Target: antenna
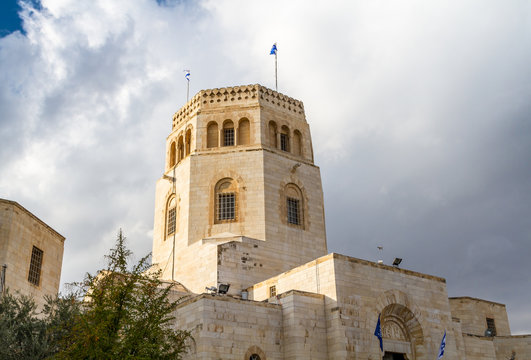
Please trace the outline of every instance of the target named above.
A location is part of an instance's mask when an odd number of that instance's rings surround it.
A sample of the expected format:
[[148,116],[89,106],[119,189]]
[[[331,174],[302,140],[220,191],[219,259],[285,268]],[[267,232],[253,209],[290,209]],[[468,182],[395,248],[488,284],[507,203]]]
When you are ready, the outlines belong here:
[[379,245],[378,247],[377,245],[378,251],[379,249],[380,259],[378,260],[378,264],[383,264],[383,246]]

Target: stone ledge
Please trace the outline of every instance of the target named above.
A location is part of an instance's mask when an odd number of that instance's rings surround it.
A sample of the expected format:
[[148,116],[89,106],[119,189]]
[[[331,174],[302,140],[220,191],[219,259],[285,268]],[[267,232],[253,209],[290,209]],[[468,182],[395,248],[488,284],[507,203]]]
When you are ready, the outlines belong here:
[[505,307],[505,304],[500,303],[482,299],[478,298],[471,297],[467,296],[462,296],[460,297],[449,297],[449,300],[469,300],[487,303],[501,306]]

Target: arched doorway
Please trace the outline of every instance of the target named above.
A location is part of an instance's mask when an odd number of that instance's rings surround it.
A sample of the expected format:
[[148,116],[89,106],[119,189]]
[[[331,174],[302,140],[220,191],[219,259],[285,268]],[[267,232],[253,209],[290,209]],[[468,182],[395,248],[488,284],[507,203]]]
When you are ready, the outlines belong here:
[[423,343],[423,338],[422,329],[418,320],[410,309],[401,304],[393,303],[386,306],[381,312],[382,332],[384,352],[383,360],[414,360],[416,357],[416,347]]
[[257,346],[253,345],[247,351],[244,356],[244,360],[266,360],[266,356],[263,350]]

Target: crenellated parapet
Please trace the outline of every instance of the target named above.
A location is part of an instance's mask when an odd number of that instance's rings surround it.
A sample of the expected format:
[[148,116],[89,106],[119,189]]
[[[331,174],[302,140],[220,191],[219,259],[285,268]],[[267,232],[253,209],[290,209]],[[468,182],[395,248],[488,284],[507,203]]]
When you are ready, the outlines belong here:
[[199,111],[224,106],[241,106],[253,104],[274,107],[281,111],[304,120],[305,116],[304,111],[304,107],[302,102],[265,87],[258,84],[250,85],[221,88],[203,90],[199,92],[190,100],[177,112],[173,116],[172,129],[175,129],[183,120],[188,119]]

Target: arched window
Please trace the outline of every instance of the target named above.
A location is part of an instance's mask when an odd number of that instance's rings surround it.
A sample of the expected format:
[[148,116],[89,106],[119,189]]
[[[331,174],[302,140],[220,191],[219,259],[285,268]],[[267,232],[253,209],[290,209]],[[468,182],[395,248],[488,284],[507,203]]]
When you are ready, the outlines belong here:
[[252,354],[249,358],[249,360],[261,360],[261,357],[257,354]]
[[238,133],[238,145],[248,145],[250,142],[250,123],[248,119],[244,118],[243,118],[239,120]]
[[177,204],[175,196],[173,196],[173,197],[169,199],[167,206],[166,213],[166,236],[168,236],[173,235],[176,231],[176,224],[177,208],[176,204]]
[[218,125],[216,122],[212,122],[208,124],[207,129],[207,148],[212,148],[217,147],[219,146],[218,137]]
[[176,163],[176,146],[174,141],[173,141],[170,146],[170,154],[169,167],[172,168]]
[[285,125],[281,127],[280,140],[280,147],[282,151],[290,152],[289,133],[289,128]]
[[178,162],[180,162],[184,157],[184,145],[183,136],[181,135],[178,140]]
[[297,130],[295,130],[293,136],[292,148],[292,152],[294,155],[301,156],[302,154],[302,137],[301,133]]
[[191,129],[189,129],[186,131],[185,140],[185,156],[187,156],[190,154],[191,150]]
[[275,122],[274,121],[270,121],[269,124],[269,145],[274,148],[277,148],[277,126]]
[[223,124],[223,146],[234,146],[235,143],[234,138],[234,125],[232,121],[230,120],[226,120]]
[[303,212],[303,198],[302,193],[300,189],[297,185],[291,183],[286,186],[285,191],[286,220],[288,225],[299,226],[303,226],[303,219],[304,221]]
[[217,183],[215,187],[215,219],[216,223],[227,222],[237,221],[237,184],[233,179],[229,178],[224,178]]

